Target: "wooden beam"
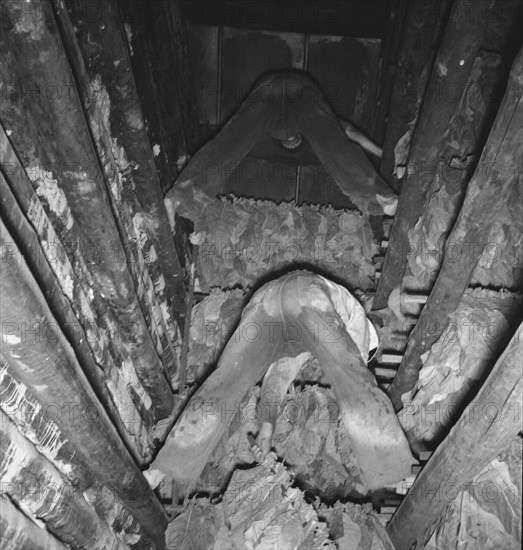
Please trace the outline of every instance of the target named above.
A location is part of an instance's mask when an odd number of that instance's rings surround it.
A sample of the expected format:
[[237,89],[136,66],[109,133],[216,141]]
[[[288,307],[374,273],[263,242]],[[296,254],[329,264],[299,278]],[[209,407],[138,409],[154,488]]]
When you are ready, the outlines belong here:
[[498,0],[489,7],[489,24],[466,85],[459,101],[459,106],[449,127],[440,155],[440,164],[428,190],[424,211],[408,235],[411,248],[408,255],[408,265],[405,272],[401,292],[403,298],[404,288],[413,284],[416,290],[430,292],[440,269],[445,241],[457,218],[469,180],[478,162],[502,98],[512,62],[517,52],[511,44],[507,45],[507,38],[520,28],[521,22],[509,16],[516,3],[511,0]]
[[436,450],[419,475],[387,527],[388,534],[397,549],[423,548],[430,534],[429,530],[439,518],[444,509],[457,490],[464,489],[482,469],[504,449],[521,430],[522,375],[521,362],[523,355],[523,324],[518,329],[475,398],[467,407],[447,437]]
[[6,2],[2,4],[0,51],[0,76],[9,86],[0,105],[0,115],[4,128],[10,132],[10,139],[25,168],[33,174],[33,183],[46,198],[48,211],[58,233],[71,243],[72,251],[77,245],[88,262],[88,274],[101,298],[97,305],[99,311],[111,310],[117,322],[111,328],[111,337],[118,347],[127,350],[139,380],[152,402],[150,410],[155,420],[169,416],[174,406],[173,397],[139,303],[108,197],[105,180],[92,144],[91,138],[76,91],[74,78],[68,62],[50,3],[43,0],[37,3]]
[[[59,407],[59,413],[53,417],[61,433],[76,449],[98,478],[108,485],[119,497],[121,502],[137,519],[154,542],[162,547],[166,518],[164,512],[145,479],[131,457],[88,382],[77,361],[74,351],[59,327],[26,263],[25,259],[4,225],[0,221],[0,243],[2,251],[9,250],[2,258],[2,275],[0,283],[0,311],[2,323],[1,352],[8,360],[13,376],[27,387],[43,406]],[[73,408],[73,413],[63,408],[68,402]]]
[[380,172],[392,188],[398,191],[402,184],[393,175],[395,164],[395,155],[394,150],[399,140],[416,121],[430,72],[427,68],[431,67],[439,42],[440,33],[446,18],[449,1],[431,0],[410,0],[407,4],[399,55],[396,64],[392,94],[388,111],[383,148],[383,154],[380,166]]
[[450,314],[455,311],[468,285],[478,261],[486,245],[490,230],[506,203],[513,187],[521,177],[522,171],[520,150],[521,146],[521,129],[523,125],[523,48],[519,53],[512,67],[505,95],[476,169],[469,183],[464,202],[453,229],[446,242],[444,257],[441,268],[431,293],[410,336],[408,345],[396,377],[388,391],[396,409],[402,408],[401,395],[413,389],[418,379],[422,355],[436,342],[446,328]]
[[[435,177],[428,190],[424,211],[413,228],[409,232],[409,240],[411,247],[408,256],[408,263],[404,275],[404,281],[415,279],[414,285],[417,291],[430,292],[441,266],[445,241],[457,218],[471,177],[478,162],[496,114],[499,102],[494,91],[505,85],[510,69],[499,54],[491,51],[487,52],[480,51],[477,57],[469,80],[460,101],[461,106],[456,113],[449,128],[445,143],[440,153],[440,164]],[[402,302],[404,295],[405,287],[409,285],[405,282],[400,291]],[[499,93],[500,100],[503,93]]]
[[190,75],[181,74],[182,68],[174,57],[173,52],[182,46],[179,41],[181,36],[172,36],[170,32],[172,25],[171,17],[177,17],[171,13],[167,14],[166,7],[163,1],[148,2],[147,0],[119,0],[119,7],[127,35],[133,70],[151,145],[159,147],[159,153],[155,158],[163,193],[170,189],[190,151],[196,138],[197,119],[195,105],[195,97],[185,97],[185,93],[192,88],[192,82],[182,86],[177,79],[190,80]]
[[[180,107],[184,123],[184,130],[188,151],[192,155],[199,140],[199,116],[196,99],[196,93],[192,71],[193,65],[189,50],[189,44],[185,20],[182,18],[180,0],[163,0],[163,6],[169,34],[169,42],[171,46],[174,72],[174,82],[180,96]],[[167,92],[172,88],[173,82],[166,78],[162,83],[166,88]],[[147,6],[150,10],[150,1]],[[159,37],[156,37],[160,44]]]
[[78,17],[78,2],[65,2],[67,10],[62,7],[63,3],[57,0],[53,4],[57,18],[96,148],[109,186],[109,194],[126,253],[126,257],[151,334],[162,350],[162,360],[175,386],[179,367],[173,344],[180,345],[185,297],[184,275],[180,265],[163,200],[163,196],[136,89],[123,26],[119,16],[116,0],[98,4],[99,19]]
[[[48,240],[49,246],[42,246],[35,231],[17,202],[2,173],[0,173],[0,214],[15,242],[23,245],[25,251],[24,258],[35,277],[57,321],[74,350],[82,369],[126,445],[137,463],[143,463],[143,458],[152,446],[141,418],[116,367],[110,362],[111,356],[106,354],[101,365],[97,364],[93,352],[88,345],[92,343],[93,334],[88,320],[89,333],[85,331],[77,319],[66,295],[68,289],[60,285],[58,278],[72,272],[70,267],[63,270],[59,258],[64,259],[65,254],[59,252],[59,243],[47,232],[41,237]],[[38,451],[52,462],[56,459],[56,449],[60,447],[60,459],[56,465],[61,472],[74,482],[77,490],[90,490],[93,494],[92,500],[95,506],[101,505],[109,511],[106,517],[118,536],[121,531],[127,537],[138,538],[145,548],[150,540],[137,520],[121,505],[119,497],[105,485],[101,484],[74,447],[62,435],[45,408],[32,394],[30,390],[12,376],[9,362],[0,365],[0,406],[19,428],[35,445]],[[1,154],[2,169],[9,168],[9,177],[14,178],[14,163],[3,164],[7,157]],[[142,448],[140,438],[147,437],[147,449]],[[3,260],[7,261],[9,250],[3,249]],[[3,131],[0,126],[0,144]],[[18,169],[17,174],[26,174]],[[19,197],[24,201],[24,193]],[[107,502],[113,503],[109,508]]]
[[468,0],[456,0],[452,8],[449,21],[445,29],[441,45],[435,60],[408,155],[406,178],[402,185],[399,201],[381,276],[373,305],[374,309],[386,308],[389,295],[401,282],[407,260],[408,231],[415,224],[422,213],[426,197],[426,192],[435,174],[439,161],[439,154],[452,118],[459,104],[457,99],[452,100],[451,94],[462,91],[468,79],[474,61],[482,40],[486,19],[486,11],[490,0],[478,0],[472,3]]
[[[156,284],[166,286],[166,292],[176,311],[182,311],[185,305],[185,288],[183,284],[183,276],[171,234],[163,201],[163,195],[152,149],[147,135],[145,122],[133,72],[128,44],[116,0],[111,0],[97,5],[98,20],[82,16],[80,3],[69,0],[65,3],[67,12],[60,8],[59,1],[53,1],[73,70],[79,83],[79,90],[88,115],[96,120],[96,114],[88,107],[98,103],[100,114],[108,117],[107,136],[98,136],[94,131],[96,145],[106,157],[110,158],[109,147],[124,148],[118,153],[124,157],[114,159],[119,165],[113,173],[120,174],[124,183],[122,192],[134,210],[145,214],[164,280]],[[134,193],[126,193],[126,187],[132,189]],[[107,104],[105,91],[110,98]]]
[[[2,171],[0,182],[1,195],[0,210],[3,220],[18,246],[22,247],[27,261],[64,333],[73,346],[86,375],[97,394],[138,463],[142,463],[151,455],[153,446],[148,431],[152,428],[151,415],[136,398],[141,386],[130,382],[133,368],[128,356],[116,352],[107,335],[111,333],[106,329],[114,323],[114,317],[106,310],[101,316],[96,313],[97,292],[92,293],[85,261],[79,262],[81,253],[77,247],[74,262],[70,260],[64,242],[59,238],[29,180],[3,129],[0,125],[0,163]],[[117,364],[124,364],[124,369],[118,368]]]
[[[119,5],[127,36],[135,79],[150,142],[159,152],[155,159],[162,190],[164,194],[170,190],[176,178],[200,143],[195,90],[191,75],[192,65],[188,51],[185,22],[180,15],[177,0],[160,0],[152,2],[145,0],[119,0]],[[176,214],[176,224],[173,228],[174,238],[180,261],[185,273],[185,283],[188,287],[192,250],[187,237],[192,231],[191,224]]]
[[[387,30],[384,37],[381,42],[380,57],[382,62],[381,66],[380,87],[375,129],[373,135],[374,140],[381,145],[383,144],[391,98],[394,87],[395,77],[397,72],[398,58],[401,45],[401,39],[405,32],[404,27],[408,3],[403,0],[391,0],[390,5],[388,19]],[[387,179],[388,183],[392,187],[391,182]]]
[[80,409],[70,401],[63,404],[51,403],[40,403],[26,385],[16,379],[12,374],[13,369],[5,354],[0,354],[0,408],[24,436],[28,440],[32,443],[37,451],[63,475],[65,487],[72,491],[72,487],[66,483],[65,478],[73,484],[75,493],[88,495],[88,500],[113,531],[117,537],[126,540],[133,539],[146,549],[155,546],[138,521],[122,504],[118,494],[101,481],[98,475],[90,467],[85,459],[74,446],[61,432],[54,419],[57,414],[81,414]]
[[[17,180],[13,187],[18,191],[16,198],[4,175],[0,172],[0,215],[15,243],[25,251],[25,258],[62,330],[71,344],[86,376],[111,418],[121,436],[137,462],[142,463],[152,444],[148,439],[144,423],[127,387],[113,361],[105,341],[94,328],[95,318],[87,304],[85,294],[74,279],[75,275],[61,244],[53,233],[49,222],[38,224],[39,234],[28,221],[36,217],[25,218],[29,212],[35,212],[38,199],[32,189],[29,181],[21,181],[26,174],[13,156],[4,148],[6,135],[0,126],[0,157],[2,170],[6,170],[12,183]],[[3,250],[5,259],[13,250]],[[72,279],[76,293],[72,292],[70,283]],[[40,218],[45,215],[41,206]],[[84,307],[77,307],[82,302]]]
[[0,538],[3,550],[18,550],[22,548],[37,548],[41,550],[67,550],[69,547],[64,544],[48,531],[38,526],[16,507],[7,496],[2,494],[0,497]]
[[120,546],[122,542],[84,498],[63,475],[35,449],[34,445],[23,436],[5,414],[0,410],[0,480],[2,488],[16,504],[30,515],[31,519],[43,521],[48,529],[61,540],[76,548],[91,548],[95,550],[103,550]]

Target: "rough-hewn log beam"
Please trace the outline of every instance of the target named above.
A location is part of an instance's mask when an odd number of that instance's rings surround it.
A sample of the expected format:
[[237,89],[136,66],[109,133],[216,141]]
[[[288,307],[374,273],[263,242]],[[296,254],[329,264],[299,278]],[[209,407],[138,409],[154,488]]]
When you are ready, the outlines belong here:
[[[199,117],[196,99],[196,92],[192,73],[193,67],[190,53],[185,19],[183,19],[179,0],[163,0],[163,6],[169,34],[169,42],[171,46],[174,72],[174,77],[180,98],[180,107],[184,125],[184,130],[188,152],[192,154],[200,138],[199,133]],[[167,80],[162,82],[168,93],[172,84]]]
[[[43,405],[37,400],[28,387],[12,376],[10,363],[4,354],[0,354],[0,407],[18,429],[34,446],[39,453],[55,466],[60,473],[72,483],[75,492],[86,495],[103,520],[109,525],[116,536],[125,541],[131,540],[139,543],[140,548],[154,548],[154,545],[139,523],[122,504],[118,495],[107,486],[102,483],[96,473],[90,469],[83,456],[79,454],[71,442],[64,437],[54,419],[59,405],[48,403]],[[80,414],[79,408],[71,407],[71,402],[64,402],[65,406],[60,412],[67,410],[66,414]]]
[[190,80],[190,75],[179,74],[182,68],[172,54],[176,48],[182,47],[170,32],[169,18],[163,1],[131,0],[133,1],[118,0],[127,35],[137,87],[141,99],[143,113],[147,123],[147,129],[152,146],[159,146],[159,153],[155,158],[163,192],[167,192],[187,158],[188,152],[194,144],[197,121],[195,106],[195,97],[188,97],[184,95],[191,85],[181,86],[176,77]]
[[[83,17],[71,21],[67,11],[61,7],[61,2],[53,2],[57,17],[97,152],[107,180],[110,198],[126,252],[126,258],[149,329],[171,380],[177,380],[178,358],[173,347],[181,338],[179,313],[184,309],[185,290],[182,272],[169,226],[163,198],[136,91],[123,29],[115,2],[99,3],[98,8],[100,18],[95,20]],[[74,16],[77,4],[68,4]]]
[[457,0],[453,6],[431,74],[408,155],[406,178],[402,185],[398,206],[380,279],[373,305],[373,309],[381,309],[387,306],[388,298],[392,290],[400,284],[407,261],[408,230],[415,224],[423,210],[427,190],[432,180],[439,161],[439,154],[449,125],[458,105],[458,101],[452,101],[448,94],[462,91],[468,79],[473,63],[482,41],[486,18],[486,10],[491,0],[481,0],[471,3],[467,0]]
[[469,79],[459,99],[459,106],[448,129],[440,155],[440,163],[428,190],[424,210],[417,222],[409,231],[408,238],[410,247],[407,266],[400,289],[401,294],[407,290],[430,292],[441,265],[445,241],[459,213],[468,182],[475,169],[501,101],[512,62],[517,50],[510,39],[520,27],[517,17],[511,16],[516,8],[518,0],[498,0],[489,8],[488,23],[481,46],[472,68]]
[[[199,145],[199,129],[195,94],[190,72],[190,64],[185,33],[185,22],[181,20],[177,1],[168,0],[151,2],[147,0],[135,0],[131,2],[120,0],[119,4],[126,31],[136,83],[151,145],[160,153],[155,158],[163,194],[167,193],[180,171]],[[192,230],[190,225],[176,214],[175,243],[181,264],[184,269],[186,287],[188,287],[192,251],[187,238]]]
[[449,128],[445,142],[440,153],[440,163],[432,183],[429,187],[424,211],[413,228],[408,233],[410,248],[407,265],[400,290],[401,296],[407,289],[429,293],[440,269],[445,241],[457,218],[471,176],[477,164],[499,105],[495,91],[506,82],[510,66],[504,67],[501,56],[494,52],[480,52],[477,57],[468,82],[460,101],[460,107],[456,113]]
[[[22,255],[4,226],[0,224],[2,246],[9,242],[13,253],[3,260],[0,294],[2,325],[2,353],[7,357],[14,376],[29,388],[31,392],[44,406],[51,404],[60,407],[60,414],[56,414],[56,424],[65,438],[71,442],[98,477],[118,495],[123,505],[134,515],[156,544],[163,546],[163,531],[167,523],[164,512],[145,479],[133,461],[91,388],[77,361],[74,351],[59,328],[37,284],[29,270]],[[68,403],[77,414],[68,414],[61,409]]]
[[427,531],[437,520],[452,496],[462,489],[500,452],[509,445],[512,440],[522,429],[521,417],[522,383],[521,357],[523,356],[523,330],[520,326],[476,397],[468,406],[446,439],[438,448],[421,472],[407,495],[404,499],[387,527],[388,533],[397,550],[410,549],[415,543],[417,548],[423,548],[429,534]]
[[398,190],[400,185],[397,179],[393,177],[395,162],[394,150],[399,140],[416,121],[421,101],[423,97],[428,79],[434,55],[439,42],[438,37],[445,19],[447,10],[448,0],[412,0],[407,3],[406,13],[393,87],[387,119],[380,171],[393,189]]
[[34,519],[44,521],[47,528],[61,540],[77,548],[90,548],[97,550],[128,548],[114,533],[84,498],[81,492],[77,492],[71,482],[67,479],[27,441],[4,413],[0,410],[0,479],[3,493],[7,493],[14,502]]
[[3,550],[19,550],[23,548],[37,548],[41,550],[67,550],[68,547],[61,542],[45,529],[39,527],[12,504],[8,496],[0,495],[0,539]]
[[[127,203],[134,217],[143,212],[158,260],[153,264],[147,262],[157,289],[163,288],[175,315],[185,309],[185,291],[183,277],[163,201],[163,194],[145,124],[132,70],[129,50],[116,0],[97,4],[98,19],[86,17],[81,12],[82,6],[75,0],[67,0],[67,11],[61,8],[58,1],[53,2],[71,64],[76,76],[80,93],[99,153],[107,162],[102,165],[111,184],[120,190],[120,202]],[[123,183],[118,185],[119,177]]]
[[380,56],[382,63],[380,82],[379,102],[377,108],[376,123],[372,138],[379,144],[383,144],[386,124],[397,68],[399,49],[401,45],[401,39],[404,33],[405,16],[408,2],[401,0],[395,0],[390,3],[390,9],[388,19],[387,29],[381,41]]
[[[85,373],[121,436],[138,463],[142,461],[141,449],[137,450],[134,441],[128,431],[137,428],[138,433],[146,434],[140,416],[129,395],[125,393],[125,384],[119,378],[112,384],[110,378],[119,374],[113,364],[109,376],[107,363],[103,363],[105,371],[96,363],[88,343],[90,339],[80,325],[57,278],[62,272],[59,265],[58,242],[49,242],[49,247],[42,248],[35,232],[21,210],[2,173],[0,173],[0,213],[3,221],[9,226],[10,232],[16,242],[24,244],[25,258],[61,328],[71,344]],[[144,548],[150,548],[152,544],[139,523],[121,504],[118,495],[100,482],[73,446],[62,435],[49,410],[36,399],[28,388],[13,377],[8,363],[2,353],[2,362],[0,366],[0,407],[45,457],[73,482],[77,491],[89,491],[93,504],[107,510],[106,518],[117,536],[123,535],[125,540],[138,540]],[[7,155],[10,179],[26,174],[22,170],[14,170],[15,159]],[[33,191],[28,180],[26,185],[17,184],[21,202],[30,195],[22,193],[24,188]],[[0,145],[2,168],[6,159],[2,145]],[[10,250],[3,249],[3,261],[7,261]],[[69,414],[80,414],[74,407],[69,409]],[[53,273],[51,265],[55,267],[57,274]],[[0,127],[0,144],[3,131]],[[109,387],[104,386],[104,377]]]
[[[13,150],[2,127],[0,125],[0,165],[4,173],[0,173],[0,214],[12,237],[25,252],[25,258],[62,330],[71,344],[89,381],[124,441],[138,463],[142,462],[152,446],[143,420],[133,401],[130,391],[115,364],[102,333],[102,329],[96,326],[96,320],[85,294],[69,261],[63,245],[53,231],[27,176]],[[4,254],[8,256],[11,250],[4,250]]]
[[445,253],[440,272],[425,306],[410,336],[407,348],[395,379],[389,388],[389,394],[396,408],[402,408],[401,395],[413,389],[418,379],[422,356],[442,334],[448,322],[448,315],[455,310],[468,285],[478,261],[486,245],[491,227],[507,201],[513,187],[521,177],[521,129],[523,125],[523,48],[513,64],[504,98],[478,164],[469,184],[462,208],[445,246]]
[[156,419],[167,417],[173,409],[173,398],[139,304],[107,195],[103,174],[93,150],[91,139],[74,85],[74,81],[50,4],[46,0],[37,3],[3,2],[2,7],[0,50],[1,57],[0,74],[3,81],[9,83],[0,107],[0,114],[4,127],[11,132],[10,138],[25,168],[36,172],[38,181],[34,182],[47,197],[50,209],[54,208],[60,225],[60,214],[66,230],[75,222],[78,243],[85,257],[90,257],[89,270],[102,298],[99,309],[108,309],[114,312],[116,323],[112,337],[120,342],[119,347],[127,349],[140,380],[151,400],[151,410]]

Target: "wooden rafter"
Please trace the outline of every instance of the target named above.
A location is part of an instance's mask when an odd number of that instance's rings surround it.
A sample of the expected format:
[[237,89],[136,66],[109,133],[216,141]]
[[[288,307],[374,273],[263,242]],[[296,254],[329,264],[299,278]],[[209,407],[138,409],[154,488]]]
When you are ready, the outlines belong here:
[[474,16],[469,16],[471,5],[469,0],[457,0],[453,6],[449,21],[445,29],[442,42],[434,63],[419,117],[413,135],[407,162],[407,174],[400,193],[398,205],[381,276],[372,308],[381,309],[386,307],[389,295],[401,282],[407,261],[408,243],[408,231],[416,223],[424,208],[427,190],[435,174],[439,161],[439,156],[449,124],[458,106],[458,101],[448,96],[454,91],[463,89],[468,79],[474,61],[482,40],[486,19],[486,9],[490,0],[480,0],[474,3]]
[[475,268],[486,245],[491,228],[506,204],[514,186],[521,177],[521,129],[523,125],[523,48],[513,64],[504,98],[477,167],[469,183],[463,206],[454,227],[447,240],[443,263],[431,293],[410,336],[408,346],[395,379],[389,388],[389,394],[396,408],[402,408],[401,396],[415,387],[422,364],[421,357],[438,339],[446,328],[450,314],[456,309],[463,294],[467,288]]
[[457,487],[466,488],[467,484],[499,453],[505,449],[522,428],[521,417],[522,383],[523,331],[520,326],[476,397],[467,407],[447,438],[437,449],[419,475],[387,527],[388,534],[398,550],[411,549],[416,542],[419,549],[423,547],[430,534],[429,530],[439,518],[448,502],[447,491],[455,491]]

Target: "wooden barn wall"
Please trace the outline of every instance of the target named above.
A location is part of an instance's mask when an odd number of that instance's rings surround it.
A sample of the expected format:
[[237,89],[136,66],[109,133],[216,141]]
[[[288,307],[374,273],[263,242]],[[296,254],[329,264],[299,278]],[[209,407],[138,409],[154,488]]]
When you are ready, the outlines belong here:
[[[264,73],[274,70],[290,69],[305,70],[316,80],[338,116],[352,122],[372,138],[376,128],[380,88],[380,38],[353,38],[292,32],[268,31],[188,23],[187,29],[201,133],[200,138],[202,144],[211,139],[219,127],[227,122],[248,94],[256,80]],[[294,199],[299,203],[321,203],[343,208],[352,206],[350,202],[329,179],[313,155],[308,160],[298,159],[294,162],[274,160],[270,163],[256,151],[247,156],[229,176],[227,191],[242,196],[271,199],[277,201]]]
[[[2,543],[14,548],[38,539],[50,547],[61,547],[59,541],[73,548],[163,548],[166,516],[140,469],[148,465],[183,401],[181,363],[185,308],[187,247],[175,247],[162,198],[195,137],[193,84],[179,59],[185,58],[184,28],[175,3],[155,3],[155,10],[165,9],[165,17],[154,11],[160,27],[142,46],[143,27],[132,27],[145,3],[132,1],[124,10],[117,0],[85,3],[72,0],[33,0],[1,3],[0,74],[1,81],[0,126],[1,351],[0,380],[2,442],[0,452],[2,507]],[[156,65],[149,60],[167,43],[170,48]],[[151,96],[143,82],[148,77],[155,87]],[[146,64],[152,72],[144,75],[138,70]]]

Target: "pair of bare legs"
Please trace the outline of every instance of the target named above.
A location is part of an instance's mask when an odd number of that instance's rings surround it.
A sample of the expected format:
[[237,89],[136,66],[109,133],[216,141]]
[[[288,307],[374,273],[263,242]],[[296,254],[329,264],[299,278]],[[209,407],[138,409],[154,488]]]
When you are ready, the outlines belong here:
[[[331,289],[321,277],[306,271],[295,271],[265,285],[256,292],[244,310],[240,324],[226,346],[215,371],[208,377],[187,406],[152,465],[172,477],[188,491],[192,489],[215,448],[236,414],[248,390],[262,379],[271,365],[283,358],[296,358],[309,352],[317,359],[337,399],[340,420],[346,430],[367,485],[371,489],[402,480],[409,472],[414,460],[389,399],[379,388],[372,373],[368,370],[360,350],[351,337],[334,305]],[[260,401],[260,430],[257,441],[263,455],[270,449],[273,426],[286,389],[268,383],[263,385]]]
[[290,137],[304,136],[329,175],[345,195],[349,197],[362,213],[376,215],[394,215],[398,199],[393,191],[378,173],[361,148],[381,156],[381,150],[349,122],[339,120],[314,81],[305,73],[290,71],[265,75],[259,79],[236,113],[220,131],[217,136],[198,151],[180,174],[173,187],[165,196],[165,204],[173,225],[175,212],[196,222],[216,195],[224,192],[226,181],[232,171],[258,142],[269,137],[285,141]]

